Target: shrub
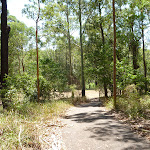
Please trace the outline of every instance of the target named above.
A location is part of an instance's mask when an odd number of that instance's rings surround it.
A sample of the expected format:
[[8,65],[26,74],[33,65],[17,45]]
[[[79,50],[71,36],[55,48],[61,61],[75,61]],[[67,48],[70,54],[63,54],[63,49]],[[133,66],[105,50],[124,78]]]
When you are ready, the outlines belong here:
[[[117,97],[117,110],[120,111],[124,112],[125,114],[131,118],[146,117],[146,110],[150,110],[150,97],[148,96],[140,96],[137,91],[135,85],[130,85],[125,88],[124,93],[122,96]],[[111,108],[113,107],[113,99],[111,98],[107,103],[106,105]]]

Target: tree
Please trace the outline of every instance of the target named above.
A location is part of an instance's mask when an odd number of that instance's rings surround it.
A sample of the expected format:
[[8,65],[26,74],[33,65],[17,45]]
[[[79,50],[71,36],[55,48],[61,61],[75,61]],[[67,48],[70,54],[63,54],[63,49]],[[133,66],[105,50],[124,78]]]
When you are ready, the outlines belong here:
[[113,0],[113,19],[114,33],[114,46],[113,61],[114,64],[113,69],[113,88],[114,102],[114,107],[116,110],[116,30],[115,15],[115,0]]
[[1,21],[1,82],[2,84],[6,82],[4,80],[6,73],[8,76],[8,39],[9,29],[7,25],[7,5],[6,0],[1,0],[2,4],[2,8]]
[[[3,89],[6,85],[5,84],[5,79],[4,81],[5,75],[8,75],[8,38],[10,29],[7,25],[7,4],[6,0],[1,0],[2,4],[2,8],[1,21],[1,81],[2,87]],[[3,104],[4,109],[6,107],[4,103]],[[4,95],[2,95],[2,98],[4,98]]]
[[145,38],[144,31],[146,27],[147,24],[149,24],[149,20],[148,23],[143,22],[146,21],[147,16],[149,16],[150,12],[149,14],[150,7],[149,3],[145,0],[143,1],[139,1],[141,2],[135,1],[136,4],[137,2],[138,8],[139,9],[141,13],[140,14],[140,18],[139,20],[141,25],[140,29],[141,28],[142,43],[143,55],[143,63],[144,71],[145,83],[144,81],[145,85],[145,94],[148,90],[147,83],[147,66],[145,56]]
[[80,30],[80,43],[81,57],[81,70],[82,84],[82,97],[86,96],[85,95],[85,84],[84,73],[84,69],[83,56],[83,49],[82,36],[82,24],[81,11],[81,0],[79,0],[79,16]]
[[[39,101],[40,95],[39,80],[39,63],[38,48],[38,27],[39,29],[38,24],[40,20],[41,7],[40,6],[40,0],[32,0],[29,2],[32,2],[32,5],[25,5],[25,7],[22,12],[26,14],[29,18],[33,19],[36,23],[36,45],[37,61],[37,100],[39,103],[40,99]],[[42,2],[44,2],[43,0]]]
[[34,38],[33,37],[33,35],[31,35],[32,31],[32,28],[28,28],[25,24],[16,19],[16,17],[9,15],[8,18],[8,24],[11,28],[11,30],[9,36],[9,67],[9,73],[11,76],[18,73],[20,74],[25,71],[25,64],[26,62],[24,60],[26,55],[26,51],[28,50],[30,43],[31,45],[30,39]]

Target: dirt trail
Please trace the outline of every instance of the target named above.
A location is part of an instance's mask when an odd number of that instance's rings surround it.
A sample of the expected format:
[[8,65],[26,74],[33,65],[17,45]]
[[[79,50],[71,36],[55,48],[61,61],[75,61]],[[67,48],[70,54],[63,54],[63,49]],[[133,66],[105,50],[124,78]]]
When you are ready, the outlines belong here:
[[64,125],[66,126],[62,128],[62,133],[63,141],[65,146],[64,150],[150,150],[150,143],[132,132],[129,127],[115,120],[113,115],[110,115],[106,109],[105,111],[105,107],[102,107],[100,102],[96,101],[94,101],[88,104],[83,104],[76,107],[73,107],[67,111],[66,116],[62,121]]

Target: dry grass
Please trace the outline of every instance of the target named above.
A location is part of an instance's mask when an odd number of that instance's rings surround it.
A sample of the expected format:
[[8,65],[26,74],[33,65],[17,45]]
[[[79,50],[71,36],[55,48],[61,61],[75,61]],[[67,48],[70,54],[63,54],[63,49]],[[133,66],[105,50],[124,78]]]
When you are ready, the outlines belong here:
[[41,146],[39,138],[40,137],[41,127],[44,124],[48,121],[58,117],[60,115],[65,112],[65,111],[70,105],[68,101],[54,101],[50,103],[44,103],[40,104],[36,103],[30,103],[26,104],[26,107],[22,107],[22,110],[19,109],[19,111],[15,110],[15,111],[12,110],[8,112],[9,111],[5,111],[1,113],[0,114],[0,149],[3,150],[11,150],[30,149],[37,149],[35,150],[41,149]]
[[[133,119],[141,118],[145,118],[150,119],[150,96],[148,95],[140,96],[135,93],[131,93],[133,94],[130,94],[130,96],[123,95],[119,97],[117,97],[117,110],[122,112],[126,114],[129,117]],[[105,104],[109,109],[113,109],[113,98],[110,98]]]

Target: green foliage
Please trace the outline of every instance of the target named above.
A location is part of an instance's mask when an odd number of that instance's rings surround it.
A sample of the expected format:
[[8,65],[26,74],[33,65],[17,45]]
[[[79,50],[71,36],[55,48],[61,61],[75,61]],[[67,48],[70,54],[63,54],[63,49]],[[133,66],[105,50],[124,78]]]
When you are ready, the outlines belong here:
[[21,75],[17,75],[12,77],[8,76],[5,80],[6,80],[6,88],[2,89],[1,92],[6,97],[3,100],[4,103],[6,103],[8,109],[14,109],[14,110],[18,108],[19,107],[21,107],[26,104],[29,100],[33,100],[34,98],[35,93],[36,89],[35,85],[35,81],[32,77],[25,73]]
[[76,85],[70,85],[70,89],[72,94],[72,98],[74,98],[75,88],[76,90]]
[[[117,97],[117,110],[122,112],[126,114],[128,117],[136,119],[136,118],[145,117],[146,119],[147,114],[146,110],[150,110],[150,99],[149,101],[150,97],[148,95],[146,96],[141,96],[138,94],[136,86],[133,84],[131,85],[130,85],[125,88],[122,96]],[[106,104],[107,107],[112,108],[113,106],[113,100],[111,97],[110,99]]]
[[51,98],[53,88],[53,84],[52,86],[51,81],[47,80],[42,76],[39,77],[40,83],[40,95],[42,98],[42,100],[50,100]]
[[40,66],[42,75],[49,83],[47,84],[50,84],[52,88],[51,89],[60,91],[60,92],[64,90],[67,85],[67,82],[66,71],[62,68],[61,64],[55,62],[51,59],[46,57],[44,57],[40,59]]

